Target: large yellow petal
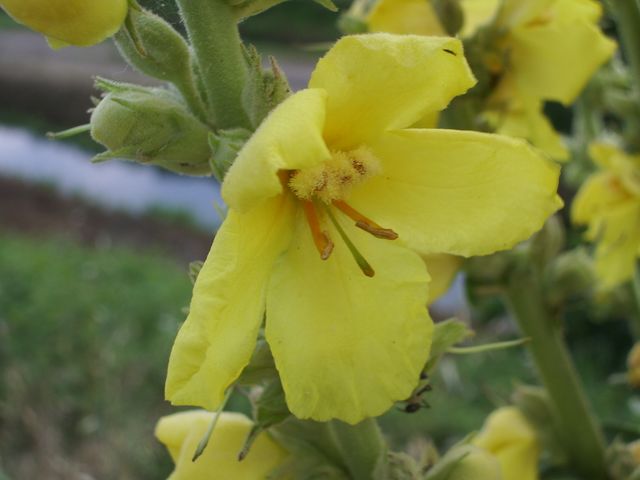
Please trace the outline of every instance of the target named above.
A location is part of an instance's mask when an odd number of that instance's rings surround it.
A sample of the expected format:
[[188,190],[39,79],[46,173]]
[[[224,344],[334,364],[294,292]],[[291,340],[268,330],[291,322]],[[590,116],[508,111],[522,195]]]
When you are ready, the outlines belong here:
[[280,196],[244,214],[230,210],[214,241],[211,251],[196,281],[189,316],[181,328],[175,341],[169,363],[165,395],[174,405],[193,405],[215,410],[223,400],[225,391],[239,375],[248,362],[254,349],[258,331],[264,316],[266,286],[275,260],[287,246],[293,229],[294,203],[290,198]]
[[503,0],[497,21],[500,26],[506,29],[513,28],[523,24],[531,22],[545,13],[557,0]]
[[349,203],[381,225],[395,230],[408,245],[423,253],[447,253],[465,256],[482,255],[509,248],[539,230],[550,215],[561,207],[562,203],[556,193],[560,168],[521,140],[497,135],[455,130],[403,130],[387,133],[371,148],[382,162],[383,173],[353,189]]
[[429,286],[429,304],[434,302],[448,291],[457,274],[462,266],[463,259],[457,256],[442,254],[435,254],[433,255],[425,255],[423,259],[427,265],[427,269],[431,278]]
[[239,413],[223,412],[217,423],[208,445],[201,456],[194,462],[192,458],[200,442],[212,421],[215,414],[204,411],[186,411],[161,418],[156,427],[155,435],[168,449],[175,463],[175,469],[170,478],[172,480],[230,480],[234,479],[251,480],[264,480],[271,472],[285,461],[288,455],[286,451],[264,432],[258,435],[245,459],[238,461],[238,455],[253,424],[247,417]]
[[611,57],[616,48],[616,43],[606,37],[592,19],[588,11],[579,7],[571,8],[572,0],[557,0],[557,5],[552,11],[550,21],[528,24],[515,28],[511,32],[511,54],[512,68],[519,89],[534,97],[559,101],[566,104],[572,103],[596,70]]
[[325,138],[332,148],[348,150],[373,141],[384,131],[388,129],[408,127],[427,115],[444,109],[452,98],[465,92],[476,83],[464,56],[460,40],[446,37],[400,36],[379,33],[343,37],[319,62],[311,78],[310,87],[325,89],[328,93]]
[[435,35],[446,35],[438,17],[429,0],[378,0],[367,17],[367,22],[370,32],[384,32],[398,34]]
[[222,196],[229,206],[239,211],[245,211],[266,199],[282,193],[284,187],[277,173],[282,170],[293,170],[311,167],[329,159],[330,155],[322,136],[325,119],[326,92],[319,89],[310,89],[297,92],[274,109],[248,141],[227,173],[222,186]]
[[426,308],[429,276],[421,258],[398,242],[378,239],[352,226],[349,221],[343,222],[348,234],[377,273],[373,278],[366,277],[357,266],[349,251],[332,228],[329,233],[337,244],[329,260],[322,261],[314,247],[306,222],[299,218],[294,240],[289,251],[279,259],[269,286],[267,305],[266,333],[284,388],[289,409],[298,417],[324,421],[335,418],[354,424],[367,417],[377,416],[390,408],[393,402],[407,398],[415,387],[430,350],[432,323]]
[[602,168],[616,175],[619,181],[619,185],[625,188],[630,194],[634,194],[640,197],[640,154],[632,155],[627,153],[619,147],[611,144],[596,142],[589,145],[589,154],[596,164]]
[[69,44],[79,46],[87,46],[95,44],[116,33],[125,19],[128,7],[128,0],[0,0],[0,6],[17,21],[55,40],[57,44]]

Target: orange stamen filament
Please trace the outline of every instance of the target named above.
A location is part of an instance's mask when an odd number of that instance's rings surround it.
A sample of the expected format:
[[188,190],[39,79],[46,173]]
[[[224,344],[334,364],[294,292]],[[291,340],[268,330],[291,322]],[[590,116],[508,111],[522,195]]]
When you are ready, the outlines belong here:
[[303,201],[302,203],[305,215],[311,231],[314,243],[319,253],[322,260],[327,260],[330,256],[334,246],[326,231],[321,230],[320,220],[313,202],[309,201]]
[[333,200],[333,205],[350,218],[356,222],[356,226],[364,230],[378,238],[392,240],[398,239],[398,234],[392,230],[382,227],[365,216],[343,201],[339,200]]

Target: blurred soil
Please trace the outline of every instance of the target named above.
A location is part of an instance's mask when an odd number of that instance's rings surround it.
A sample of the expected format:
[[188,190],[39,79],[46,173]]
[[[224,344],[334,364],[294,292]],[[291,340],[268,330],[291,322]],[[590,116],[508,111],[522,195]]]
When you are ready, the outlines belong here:
[[[91,96],[99,96],[100,92],[93,88],[94,77],[98,76],[118,81],[147,85],[159,83],[135,71],[121,59],[113,43],[107,42],[88,48],[66,48],[56,51],[52,50],[41,35],[19,29],[0,31],[0,107],[4,111],[17,111],[29,114],[56,124],[62,128],[88,123],[88,109],[92,108]],[[306,85],[317,55],[267,44],[258,47],[264,55],[276,54],[280,65],[287,74],[292,87],[296,90]]]
[[92,246],[126,246],[138,251],[147,251],[154,250],[167,254],[184,264],[195,260],[204,260],[214,235],[191,226],[148,216],[139,216],[121,212],[110,211],[88,203],[82,199],[62,196],[46,186],[30,184],[0,176],[0,231],[23,233],[34,237],[51,235],[68,238],[83,245]]

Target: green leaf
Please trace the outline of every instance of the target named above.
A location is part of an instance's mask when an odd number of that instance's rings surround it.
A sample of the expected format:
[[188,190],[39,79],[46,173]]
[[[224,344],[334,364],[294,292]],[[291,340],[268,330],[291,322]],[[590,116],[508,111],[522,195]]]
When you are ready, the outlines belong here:
[[530,341],[531,339],[527,337],[509,341],[498,342],[466,347],[451,347],[447,349],[447,353],[458,354],[472,354],[504,349],[520,346]]
[[441,356],[445,354],[452,346],[475,334],[465,323],[455,319],[449,319],[435,324],[430,357],[425,368],[427,372],[431,371],[436,365]]

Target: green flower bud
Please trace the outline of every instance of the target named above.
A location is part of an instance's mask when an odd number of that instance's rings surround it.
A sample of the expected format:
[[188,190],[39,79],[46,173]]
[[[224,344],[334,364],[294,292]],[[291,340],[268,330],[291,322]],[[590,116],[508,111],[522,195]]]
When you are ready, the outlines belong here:
[[584,249],[574,249],[561,254],[551,263],[545,273],[545,289],[548,304],[554,307],[558,307],[564,304],[568,298],[579,296],[583,298],[591,292],[592,292],[595,285],[595,273],[593,261]]
[[123,57],[133,66],[141,72],[155,78],[173,83],[180,91],[194,114],[200,119],[205,121],[207,117],[204,104],[196,86],[196,80],[192,69],[193,63],[193,55],[185,39],[167,22],[159,16],[138,7],[130,9],[125,26],[114,37],[118,48]]
[[103,82],[102,87],[112,90],[100,102],[93,112],[91,118],[91,134],[93,139],[105,146],[108,151],[95,157],[94,162],[118,157],[135,161],[140,163],[156,165],[174,172],[192,175],[209,175],[211,171],[209,160],[211,155],[208,141],[209,129],[191,114],[178,95],[165,89],[108,84]]
[[116,34],[115,39],[119,50],[128,62],[143,73],[156,78],[179,84],[186,78],[191,79],[191,53],[188,45],[181,35],[168,23],[157,15],[141,8],[131,8],[127,18],[126,27]]

